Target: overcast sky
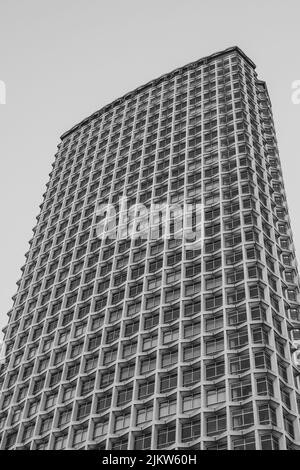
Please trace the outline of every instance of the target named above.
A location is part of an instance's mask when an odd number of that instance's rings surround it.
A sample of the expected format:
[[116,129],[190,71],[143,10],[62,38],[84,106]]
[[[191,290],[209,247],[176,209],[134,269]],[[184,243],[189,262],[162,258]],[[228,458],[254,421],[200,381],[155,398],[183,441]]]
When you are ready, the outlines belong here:
[[24,0],[0,0],[0,80],[5,82],[7,91],[6,104],[0,104],[1,205],[0,328],[6,323],[6,313],[12,306],[11,297],[16,291],[16,282],[20,277],[25,254],[42,198],[60,135],[82,119],[119,96],[166,72],[202,57],[237,44],[256,63],[259,77],[267,82],[271,97],[297,253],[300,254],[299,173],[300,105],[292,104],[292,82],[300,79],[299,28],[300,0],[208,0]]

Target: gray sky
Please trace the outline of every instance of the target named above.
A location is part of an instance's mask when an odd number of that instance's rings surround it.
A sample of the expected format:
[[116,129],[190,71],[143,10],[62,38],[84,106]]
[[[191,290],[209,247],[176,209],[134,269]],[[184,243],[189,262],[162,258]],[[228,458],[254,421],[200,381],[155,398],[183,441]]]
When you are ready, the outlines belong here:
[[16,291],[16,284],[32,232],[60,135],[82,119],[119,96],[160,75],[194,60],[237,44],[256,63],[259,77],[267,82],[271,97],[295,241],[298,255],[300,250],[299,183],[298,173],[300,166],[298,152],[300,105],[291,104],[291,83],[300,79],[299,28],[300,0],[226,0],[114,0],[0,0],[0,79],[6,83],[7,91],[6,105],[0,105],[1,207],[2,225],[1,229],[0,302],[0,328],[6,323],[6,314],[11,306],[11,297]]

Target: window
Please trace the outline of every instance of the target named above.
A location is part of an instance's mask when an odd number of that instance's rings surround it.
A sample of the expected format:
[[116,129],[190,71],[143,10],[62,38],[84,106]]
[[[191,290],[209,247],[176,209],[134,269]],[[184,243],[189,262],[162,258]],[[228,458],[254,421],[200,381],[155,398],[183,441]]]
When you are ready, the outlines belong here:
[[109,394],[99,397],[97,401],[96,412],[99,413],[103,412],[105,410],[111,406],[111,402],[112,396],[110,392]]
[[249,286],[249,294],[251,299],[256,299],[254,298],[260,299],[264,299],[264,289],[261,285],[257,284],[259,285]]
[[241,302],[245,299],[245,293],[244,288],[238,288],[238,289],[232,292],[228,292],[227,295],[227,304],[235,304]]
[[197,342],[196,342],[184,347],[183,350],[183,359],[185,362],[194,360],[196,358],[200,358],[201,354],[201,344]]
[[106,336],[106,343],[110,343],[118,339],[119,337],[120,331],[120,327],[115,327],[111,330],[107,331]]
[[31,424],[26,425],[23,432],[23,439],[24,441],[31,438],[33,435],[34,430],[35,426],[36,425],[29,423]]
[[[40,404],[40,399],[37,400],[32,402],[31,401],[28,411],[28,417],[30,417],[34,415],[38,411]],[[52,394],[46,398],[45,409],[47,409],[51,406],[56,402],[57,396],[56,394]],[[21,414],[20,410],[15,411],[20,415]],[[52,402],[50,399],[50,398],[53,400]],[[15,419],[15,414],[14,416],[14,421]]]
[[201,291],[201,283],[199,282],[193,282],[195,283],[185,285],[185,296],[191,296],[197,294],[199,294]]
[[219,316],[214,316],[212,317],[210,316],[205,319],[206,331],[212,331],[217,329],[223,327],[223,316],[221,315],[217,315]]
[[125,331],[125,336],[130,336],[138,331],[139,327],[139,320],[136,320],[126,324]]
[[133,297],[138,295],[138,294],[142,292],[143,288],[143,283],[141,282],[142,283],[136,284],[130,287],[129,293],[129,297]]
[[241,381],[235,382],[231,384],[231,396],[233,401],[238,401],[243,400],[249,397],[252,393],[252,389],[251,382],[247,380],[243,381]]
[[15,443],[17,438],[17,431],[15,432],[11,432],[11,433],[7,435],[6,442],[6,446],[9,450]]
[[113,310],[110,312],[109,319],[109,323],[112,323],[117,321],[121,318],[122,314],[122,308],[118,308],[120,309]]
[[172,307],[172,308],[165,311],[164,314],[164,322],[167,323],[171,322],[179,318],[179,314],[180,312],[178,307]]
[[74,431],[73,444],[76,448],[84,443],[85,443],[87,436],[87,428],[81,428]]
[[174,328],[174,329],[167,330],[163,332],[163,344],[167,344],[169,343],[177,340],[179,336],[179,330],[178,328]]
[[208,355],[217,353],[224,350],[224,341],[223,337],[215,337],[217,338],[209,339],[207,340],[206,345],[206,354]]
[[137,347],[137,341],[129,343],[128,344],[124,344],[123,348],[123,352],[122,357],[125,358],[126,358],[134,354],[135,354]]
[[98,439],[107,435],[108,429],[108,420],[102,420],[104,421],[99,421],[94,424],[93,437],[93,439],[97,441]]
[[76,344],[75,343],[73,347],[72,345],[71,353],[71,357],[74,358],[80,354],[82,352],[83,348],[83,341],[82,343]]
[[282,384],[280,388],[281,390],[281,395],[283,403],[290,409],[291,409],[291,402],[290,395],[290,391],[283,386]]
[[40,432],[43,433],[49,431],[51,429],[53,418],[53,416],[49,416],[51,417],[47,417],[43,418],[40,429]]
[[152,422],[153,418],[153,407],[149,406],[142,408],[137,411],[136,424],[138,425],[143,424],[148,422]]
[[226,255],[226,266],[233,265],[240,262],[241,261],[243,257],[241,249],[236,251],[231,252],[227,254]]
[[50,385],[51,387],[56,385],[61,380],[62,374],[62,370],[58,370],[57,372],[52,373],[50,380]]
[[256,266],[252,266],[248,268],[248,276],[250,279],[255,278],[262,279],[262,269]]
[[180,288],[174,288],[166,292],[165,295],[165,301],[167,302],[171,302],[178,299],[180,296]]
[[252,332],[253,342],[255,343],[259,343],[268,344],[268,331],[261,327],[255,327],[257,328],[253,328]]
[[80,362],[78,362],[69,365],[67,374],[67,378],[70,379],[78,374],[80,367]]
[[217,308],[221,306],[223,301],[222,298],[222,294],[217,294],[213,296],[206,298],[205,303],[206,308],[207,310]]
[[61,344],[67,341],[68,341],[70,334],[70,330],[66,330],[68,331],[63,331],[60,333],[58,343]]
[[184,371],[183,374],[183,386],[191,386],[198,382],[200,382],[201,375],[200,368],[195,368],[191,367],[190,369]]
[[157,442],[157,448],[160,449],[169,446],[175,442],[176,434],[176,428],[174,425],[170,425],[159,429],[158,433]]
[[159,408],[159,418],[167,417],[175,414],[176,413],[177,403],[174,399],[173,401],[167,401],[160,403]]
[[94,318],[93,318],[91,326],[91,330],[94,331],[98,329],[103,325],[104,321],[104,315],[100,315],[102,316],[98,316]]
[[99,346],[100,346],[101,342],[102,335],[101,332],[97,334],[95,334],[97,335],[90,338],[89,337],[88,346],[88,350],[91,351]]
[[132,316],[140,312],[141,307],[141,303],[140,302],[136,302],[138,303],[130,304],[128,307],[127,316]]
[[253,321],[265,321],[266,319],[266,313],[264,309],[259,305],[258,306],[252,307],[251,308],[251,317]]
[[66,355],[66,350],[64,349],[65,350],[58,351],[55,356],[54,363],[56,365],[63,361]]
[[101,377],[101,387],[105,388],[106,387],[112,383],[114,379],[115,373],[115,371],[113,367],[111,370],[110,368],[107,372],[103,372],[102,376]]
[[155,384],[154,380],[151,379],[139,385],[139,390],[138,395],[139,399],[141,399],[151,395],[154,393],[155,385]]
[[123,381],[133,377],[135,368],[135,363],[131,364],[124,365],[120,370],[120,381]]
[[156,278],[149,279],[148,282],[148,290],[151,290],[161,286],[161,277],[154,277]]
[[133,389],[131,388],[126,388],[128,389],[119,390],[118,395],[117,402],[117,406],[121,406],[128,402],[132,399],[132,393]]
[[[181,270],[179,269],[177,270],[172,271],[168,273],[167,274],[167,280],[166,278],[167,284],[172,284],[181,279]],[[160,283],[154,286],[156,287],[159,285],[161,285],[161,280],[160,278]],[[150,286],[150,282],[149,280],[149,284]]]
[[226,413],[219,413],[221,414],[216,414],[211,416],[207,416],[206,422],[207,428],[207,435],[210,436],[218,434],[226,430]]
[[117,416],[115,420],[114,430],[116,431],[120,431],[121,430],[129,427],[130,423],[130,414],[126,414],[118,416]]
[[65,435],[66,434],[55,437],[54,445],[54,449],[57,450],[61,450],[66,448],[67,442],[67,434]]
[[105,352],[103,358],[103,364],[106,365],[110,363],[115,361],[117,357],[117,354],[118,348],[116,347],[112,349]]
[[225,371],[225,366],[223,361],[218,360],[211,363],[208,363],[206,366],[206,380],[212,380],[224,375]]
[[95,354],[97,355],[86,358],[85,366],[84,370],[86,371],[84,372],[88,372],[96,367],[98,363],[98,355],[97,353]]
[[236,450],[254,450],[256,449],[255,442],[255,437],[250,435],[245,437],[235,439],[233,443],[233,449]]
[[226,394],[225,389],[224,387],[218,387],[218,388],[207,390],[207,396],[206,394],[207,402],[207,406],[209,406],[224,402],[226,398]]
[[233,374],[239,374],[244,372],[250,369],[250,362],[248,354],[244,355],[236,356],[231,357],[229,361],[230,363],[230,372]]
[[151,449],[151,436],[152,436],[151,432],[147,432],[136,436],[134,442],[134,449],[137,450],[146,450]]
[[197,313],[200,313],[201,309],[201,303],[199,302],[193,302],[195,303],[187,304],[186,304],[184,308],[184,312],[185,316],[191,316]]
[[[22,411],[21,409],[16,409],[14,412],[11,420],[11,424],[15,424],[19,422],[21,417]],[[38,402],[37,407],[35,403],[32,403],[28,411],[28,417],[30,417],[34,415],[37,410],[39,404]],[[5,419],[3,420],[2,427],[1,425],[0,428],[3,427],[6,420],[6,416]]]
[[147,337],[143,339],[143,351],[146,351],[153,348],[157,346],[158,337],[157,334],[154,334],[154,335]]
[[258,409],[259,421],[261,425],[270,425],[277,426],[276,411],[276,409],[272,406],[268,404],[263,404],[258,406]]
[[167,260],[167,264],[168,266],[173,265],[179,262],[182,258],[182,253],[180,252],[178,252],[173,255],[170,255]]
[[162,393],[167,392],[171,390],[177,386],[177,375],[176,373],[174,374],[167,375],[162,377],[160,381],[160,392]]
[[288,416],[288,415],[284,413],[284,427],[286,431],[290,436],[290,437],[294,439],[294,429],[293,418]]
[[181,433],[182,442],[186,442],[199,438],[201,434],[201,424],[200,419],[193,419],[193,420],[182,424]]
[[273,435],[271,432],[270,434],[266,434],[261,436],[261,449],[264,450],[279,450],[279,443],[278,438]]
[[255,366],[257,368],[267,368],[271,369],[271,362],[270,355],[268,352],[264,351],[259,351],[255,353],[254,352]]
[[87,394],[94,389],[95,379],[95,377],[87,377],[82,381],[81,390],[81,395],[85,395]]
[[201,397],[200,393],[193,393],[195,394],[184,396],[183,399],[182,404],[182,408],[183,412],[192,411],[192,410],[200,408],[201,404]]
[[47,450],[48,444],[49,439],[46,438],[45,440],[37,442],[36,445],[36,446],[35,450]]
[[148,309],[153,308],[159,305],[160,305],[160,295],[160,294],[147,299],[146,302],[146,308]]
[[253,425],[254,423],[254,419],[252,407],[251,408],[249,407],[250,408],[234,409],[232,411],[232,425],[234,430],[242,429]]
[[161,268],[163,264],[163,260],[162,259],[158,259],[152,262],[150,262],[149,267],[149,272],[153,272],[157,271]]
[[77,338],[79,336],[83,335],[85,333],[87,326],[87,324],[85,323],[83,323],[79,325],[75,328],[75,337]]
[[[75,392],[76,388],[75,386],[71,386],[67,388],[64,391],[63,397],[63,401],[65,402],[71,399],[75,396]],[[51,406],[56,402],[56,400],[57,396],[55,394],[54,396],[52,395],[53,404]],[[49,398],[50,400],[50,397]]]
[[206,290],[216,289],[222,285],[222,276],[220,275],[215,275],[215,276],[207,278],[205,281]]
[[121,290],[113,292],[112,297],[112,304],[118,303],[120,301],[124,298],[124,292],[125,294],[124,290]]
[[172,350],[174,351],[168,351],[162,354],[162,367],[167,367],[177,363],[178,359],[178,355],[177,350]]
[[271,378],[263,377],[258,377],[256,380],[257,394],[260,395],[268,395],[274,396],[273,382],[272,382]]
[[240,270],[236,270],[227,272],[226,276],[226,280],[228,284],[234,284],[244,279],[244,273],[242,269],[238,269]]
[[144,374],[151,371],[155,369],[156,365],[156,356],[151,356],[149,357],[144,358],[146,359],[141,360],[140,373],[143,374]]
[[68,423],[71,419],[72,413],[72,408],[68,408],[70,409],[62,410],[64,411],[60,412],[59,419],[59,426],[63,426]]
[[241,348],[247,344],[248,344],[248,335],[247,330],[241,330],[236,333],[233,333],[229,334],[228,341],[230,350],[231,349],[237,349]]

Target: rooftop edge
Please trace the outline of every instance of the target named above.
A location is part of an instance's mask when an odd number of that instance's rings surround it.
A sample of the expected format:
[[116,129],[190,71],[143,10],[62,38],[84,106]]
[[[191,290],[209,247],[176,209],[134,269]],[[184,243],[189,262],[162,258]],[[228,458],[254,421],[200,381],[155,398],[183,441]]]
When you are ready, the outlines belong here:
[[199,59],[177,68],[156,78],[151,80],[145,84],[140,86],[116,99],[101,108],[82,120],[67,131],[61,135],[60,139],[62,140],[75,131],[92,120],[98,117],[103,113],[107,111],[111,108],[120,104],[127,99],[135,94],[144,90],[151,86],[160,82],[167,78],[180,73],[185,70],[199,65],[205,64],[221,56],[228,54],[232,52],[238,52],[249,64],[249,65],[255,69],[256,67],[255,63],[237,46],[233,46],[226,49],[212,54]]

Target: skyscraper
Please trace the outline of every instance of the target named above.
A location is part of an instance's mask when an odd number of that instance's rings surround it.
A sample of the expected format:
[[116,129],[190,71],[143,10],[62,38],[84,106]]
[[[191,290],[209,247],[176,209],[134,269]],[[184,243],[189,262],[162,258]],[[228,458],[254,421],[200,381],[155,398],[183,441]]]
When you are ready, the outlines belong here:
[[62,136],[16,294],[5,332],[5,352],[1,370],[0,433],[1,449],[300,449],[300,391],[297,344],[300,331],[299,280],[269,96],[265,84],[257,78],[254,63],[236,46],[187,65],[150,82],[106,106],[74,127]]

